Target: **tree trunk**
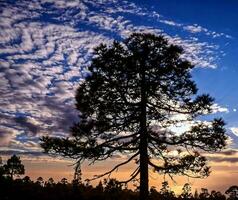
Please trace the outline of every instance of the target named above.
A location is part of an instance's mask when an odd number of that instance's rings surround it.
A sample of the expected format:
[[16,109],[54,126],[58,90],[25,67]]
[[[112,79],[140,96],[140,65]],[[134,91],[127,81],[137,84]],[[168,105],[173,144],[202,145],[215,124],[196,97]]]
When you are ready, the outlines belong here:
[[147,143],[147,139],[143,137],[140,138],[142,139],[140,143],[141,144],[140,149],[140,200],[147,200],[148,198],[148,181],[149,183],[148,176],[148,160]]
[[148,142],[146,120],[146,100],[147,102],[146,93],[146,86],[145,75],[145,71],[143,68],[141,71],[141,108],[140,135],[140,145],[139,149],[140,153],[140,200],[147,200],[148,198],[148,187],[149,183],[148,176]]

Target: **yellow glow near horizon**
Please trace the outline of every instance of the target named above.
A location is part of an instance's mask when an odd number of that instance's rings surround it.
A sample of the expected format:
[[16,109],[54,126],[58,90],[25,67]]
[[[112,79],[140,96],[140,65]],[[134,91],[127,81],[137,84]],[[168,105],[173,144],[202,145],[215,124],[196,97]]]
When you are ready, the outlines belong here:
[[[173,182],[168,176],[158,175],[160,174],[150,172],[150,187],[153,186],[158,190],[161,188],[161,182],[165,180],[168,181],[170,186],[175,193],[178,194],[180,193],[184,184],[188,182],[191,184],[193,191],[198,190],[199,192],[201,188],[208,188],[209,191],[214,190],[218,190],[223,192],[227,189],[232,185],[236,185],[238,178],[238,173],[236,173],[236,169],[238,168],[238,164],[232,165],[226,162],[216,163],[211,162],[212,168],[212,174],[208,178],[204,179],[193,179],[185,177],[179,176],[175,176],[174,179],[177,182]],[[26,175],[30,176],[32,180],[36,180],[40,176],[44,178],[44,180],[48,180],[49,177],[52,177],[56,182],[60,180],[65,177],[70,181],[73,179],[73,175],[74,171],[72,165],[73,163],[61,161],[60,162],[50,161],[43,160],[43,161],[38,160],[38,161],[23,160],[26,170]],[[116,164],[117,161],[109,160],[92,166],[83,165],[82,170],[83,175],[82,178],[84,180],[87,178],[91,178],[95,175],[101,174],[109,169]],[[112,174],[111,178],[116,178],[119,180],[124,180],[129,178],[131,172],[134,168],[133,164],[123,167],[116,172]],[[94,185],[98,184],[99,180],[95,180],[90,184]],[[133,188],[133,184],[129,183],[129,188]]]

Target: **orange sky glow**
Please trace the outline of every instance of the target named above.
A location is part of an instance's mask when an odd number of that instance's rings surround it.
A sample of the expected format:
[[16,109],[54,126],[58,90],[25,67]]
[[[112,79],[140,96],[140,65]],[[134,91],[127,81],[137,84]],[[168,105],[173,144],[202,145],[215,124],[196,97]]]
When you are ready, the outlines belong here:
[[[227,189],[232,185],[236,185],[238,178],[238,163],[231,163],[225,161],[221,162],[210,162],[212,173],[208,178],[202,179],[195,179],[182,176],[174,176],[174,181],[171,180],[169,176],[165,176],[151,171],[150,174],[150,187],[154,185],[158,191],[161,186],[161,182],[165,180],[168,181],[170,186],[175,193],[179,194],[183,186],[187,182],[191,184],[193,191],[197,190],[200,191],[200,189],[205,187],[209,189],[209,191],[214,190],[218,190],[223,192]],[[32,180],[36,180],[40,176],[44,178],[44,180],[48,180],[49,177],[52,177],[56,182],[60,180],[64,177],[71,181],[73,178],[74,169],[73,171],[73,162],[69,161],[54,159],[56,160],[51,159],[47,160],[47,156],[45,159],[34,159],[32,160],[22,157],[22,160],[26,170],[26,175],[30,176]],[[113,160],[110,160],[93,165],[88,166],[86,163],[82,166],[82,172],[83,174],[82,179],[84,180],[107,171],[118,162],[118,158]],[[127,180],[134,168],[136,167],[132,164],[120,168],[117,172],[112,174],[111,178],[116,178],[119,180]],[[98,180],[91,182],[92,186],[98,184]],[[133,184],[128,184],[129,188],[133,188]]]

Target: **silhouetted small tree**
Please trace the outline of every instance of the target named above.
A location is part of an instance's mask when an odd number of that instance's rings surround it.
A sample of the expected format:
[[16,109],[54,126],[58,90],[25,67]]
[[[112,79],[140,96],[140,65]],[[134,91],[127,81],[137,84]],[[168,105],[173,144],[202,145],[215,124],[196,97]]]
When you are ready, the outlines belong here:
[[210,196],[207,188],[201,188],[201,193],[199,194],[199,198],[202,199],[208,199],[209,197]]
[[158,199],[162,199],[163,196],[162,196],[160,192],[159,193],[153,185],[150,189],[149,196],[150,198],[148,199],[154,200]]
[[122,198],[120,198],[120,194],[122,191],[122,185],[118,180],[111,178],[113,179],[104,179],[104,184],[103,182],[104,188],[104,192],[107,193],[105,194],[111,198],[109,199],[116,199],[114,200],[118,199],[118,200]]
[[163,181],[165,182],[162,182],[162,186],[160,190],[160,194],[162,195],[164,199],[173,199],[171,198],[175,197],[175,195],[173,191],[172,192],[167,181]]
[[4,173],[10,176],[11,179],[15,178],[13,177],[16,176],[23,175],[25,173],[25,169],[23,164],[21,162],[20,157],[19,157],[15,155],[14,155],[9,159],[8,159],[6,164],[2,167],[4,167]]
[[185,183],[182,189],[182,192],[180,196],[184,199],[191,199],[193,196],[191,190],[191,185],[189,183]]
[[[195,67],[183,57],[183,48],[170,44],[164,37],[151,34],[134,33],[122,43],[116,41],[109,46],[101,45],[95,49],[93,60],[88,68],[89,74],[80,84],[76,94],[76,106],[79,111],[80,122],[73,125],[71,137],[63,138],[42,137],[42,147],[49,153],[62,155],[76,160],[79,167],[83,161],[88,160],[92,163],[105,160],[119,154],[127,154],[127,159],[103,174],[95,176],[95,179],[108,175],[115,171],[121,166],[133,161],[138,165],[127,180],[121,182],[127,183],[140,176],[140,200],[146,200],[148,196],[149,181],[148,174],[149,167],[160,173],[185,175],[193,177],[206,177],[210,173],[205,157],[199,154],[199,150],[208,151],[216,151],[222,149],[225,145],[225,134],[224,123],[222,119],[215,119],[209,122],[196,121],[197,117],[212,112],[213,98],[206,94],[196,95],[198,90],[191,78],[191,70]],[[191,124],[191,128],[180,134],[176,134],[173,128],[186,122]]]
[[45,186],[49,187],[53,187],[55,184],[55,182],[53,178],[51,176],[48,180],[47,182],[46,180]]
[[42,177],[38,177],[36,181],[36,185],[37,184],[43,187],[44,185],[44,179]]
[[68,181],[67,178],[62,178],[60,182],[61,184],[66,185],[67,185]]
[[228,200],[238,200],[238,186],[234,185],[230,187],[226,190],[225,194],[226,193],[229,197],[228,198]]
[[213,191],[215,190],[211,191],[211,193],[209,199],[212,200],[226,200],[225,194],[224,196],[221,192],[217,191]]
[[25,176],[22,180],[22,182],[27,184],[32,183],[32,182],[29,176]]
[[96,187],[96,190],[102,193],[103,193],[104,189],[103,185],[101,179]]
[[197,189],[196,189],[194,193],[194,199],[199,199],[199,195]]

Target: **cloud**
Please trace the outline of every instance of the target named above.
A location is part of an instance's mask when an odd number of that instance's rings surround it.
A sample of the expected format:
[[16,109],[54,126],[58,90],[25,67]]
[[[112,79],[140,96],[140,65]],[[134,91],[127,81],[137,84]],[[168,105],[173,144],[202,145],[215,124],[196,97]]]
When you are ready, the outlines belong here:
[[221,37],[228,38],[232,38],[231,36],[223,33],[220,33],[213,31],[208,30],[208,29],[201,26],[197,24],[193,24],[195,25],[191,25],[183,26],[183,29],[191,33],[195,34],[199,33],[203,33],[208,36],[211,36],[213,38]]
[[210,45],[206,42],[199,42],[193,39],[195,38],[189,39],[183,39],[180,37],[179,36],[173,37],[166,35],[167,38],[171,44],[175,44],[184,48],[184,53],[181,57],[189,61],[194,65],[198,67],[209,68],[215,68],[217,67],[214,61],[215,61],[215,57],[212,56],[212,52],[214,52],[214,50],[218,49],[218,46],[216,45]]
[[238,128],[236,127],[229,127],[227,130],[227,134],[229,138],[229,144],[228,144],[230,148],[236,149],[238,146]]
[[[185,38],[178,36],[166,34],[166,30],[150,25],[148,21],[152,20],[158,25],[162,23],[169,27],[173,26],[181,31],[185,25],[168,19],[156,12],[139,6],[129,1],[115,1],[107,0],[103,1],[89,0],[75,1],[65,1],[61,0],[57,1],[48,0],[24,1],[5,2],[0,3],[0,75],[0,103],[1,107],[0,112],[1,119],[0,128],[0,147],[12,152],[18,150],[24,152],[40,152],[39,148],[34,146],[42,135],[47,134],[61,136],[68,135],[71,124],[78,118],[74,106],[74,97],[79,81],[83,79],[87,73],[86,65],[88,66],[92,57],[93,48],[101,43],[109,43],[115,38],[122,39],[134,32],[148,32],[165,35],[171,43],[183,46],[185,50],[184,57],[200,67],[210,67],[215,68],[215,58],[218,50],[218,46],[193,38]],[[138,20],[144,22],[138,24]]]
[[187,25],[189,26],[185,26],[184,29],[185,30],[190,31],[188,32],[194,33],[207,32],[208,30],[207,29],[202,27],[198,25]]
[[219,152],[212,154],[206,154],[206,158],[207,157],[209,161],[217,163],[225,162],[228,163],[237,163],[238,161],[238,151],[231,149],[226,150],[221,152]]
[[35,119],[33,118],[29,120],[27,117],[19,116],[21,117],[16,117],[15,120],[19,125],[20,123],[20,126],[25,128],[29,130],[29,132],[35,135],[36,135],[38,130],[37,123],[37,121],[35,125]]
[[236,127],[231,127],[230,129],[234,135],[238,137],[238,128]]
[[238,161],[238,156],[234,157],[229,157],[225,156],[227,157],[215,157],[209,158],[210,161],[218,163],[222,162],[233,163],[237,163]]
[[219,105],[216,103],[214,104],[213,104],[211,108],[212,108],[212,112],[213,114],[221,112],[222,113],[229,113],[229,109],[225,107],[223,107]]
[[14,139],[17,134],[17,132],[14,128],[6,127],[1,125],[0,128],[0,146],[8,146],[13,139]]
[[219,152],[216,153],[216,154],[224,156],[232,156],[238,154],[238,151],[234,149],[229,149]]
[[177,23],[171,20],[160,20],[160,22],[168,25],[173,26],[181,27],[183,25],[178,23]]

